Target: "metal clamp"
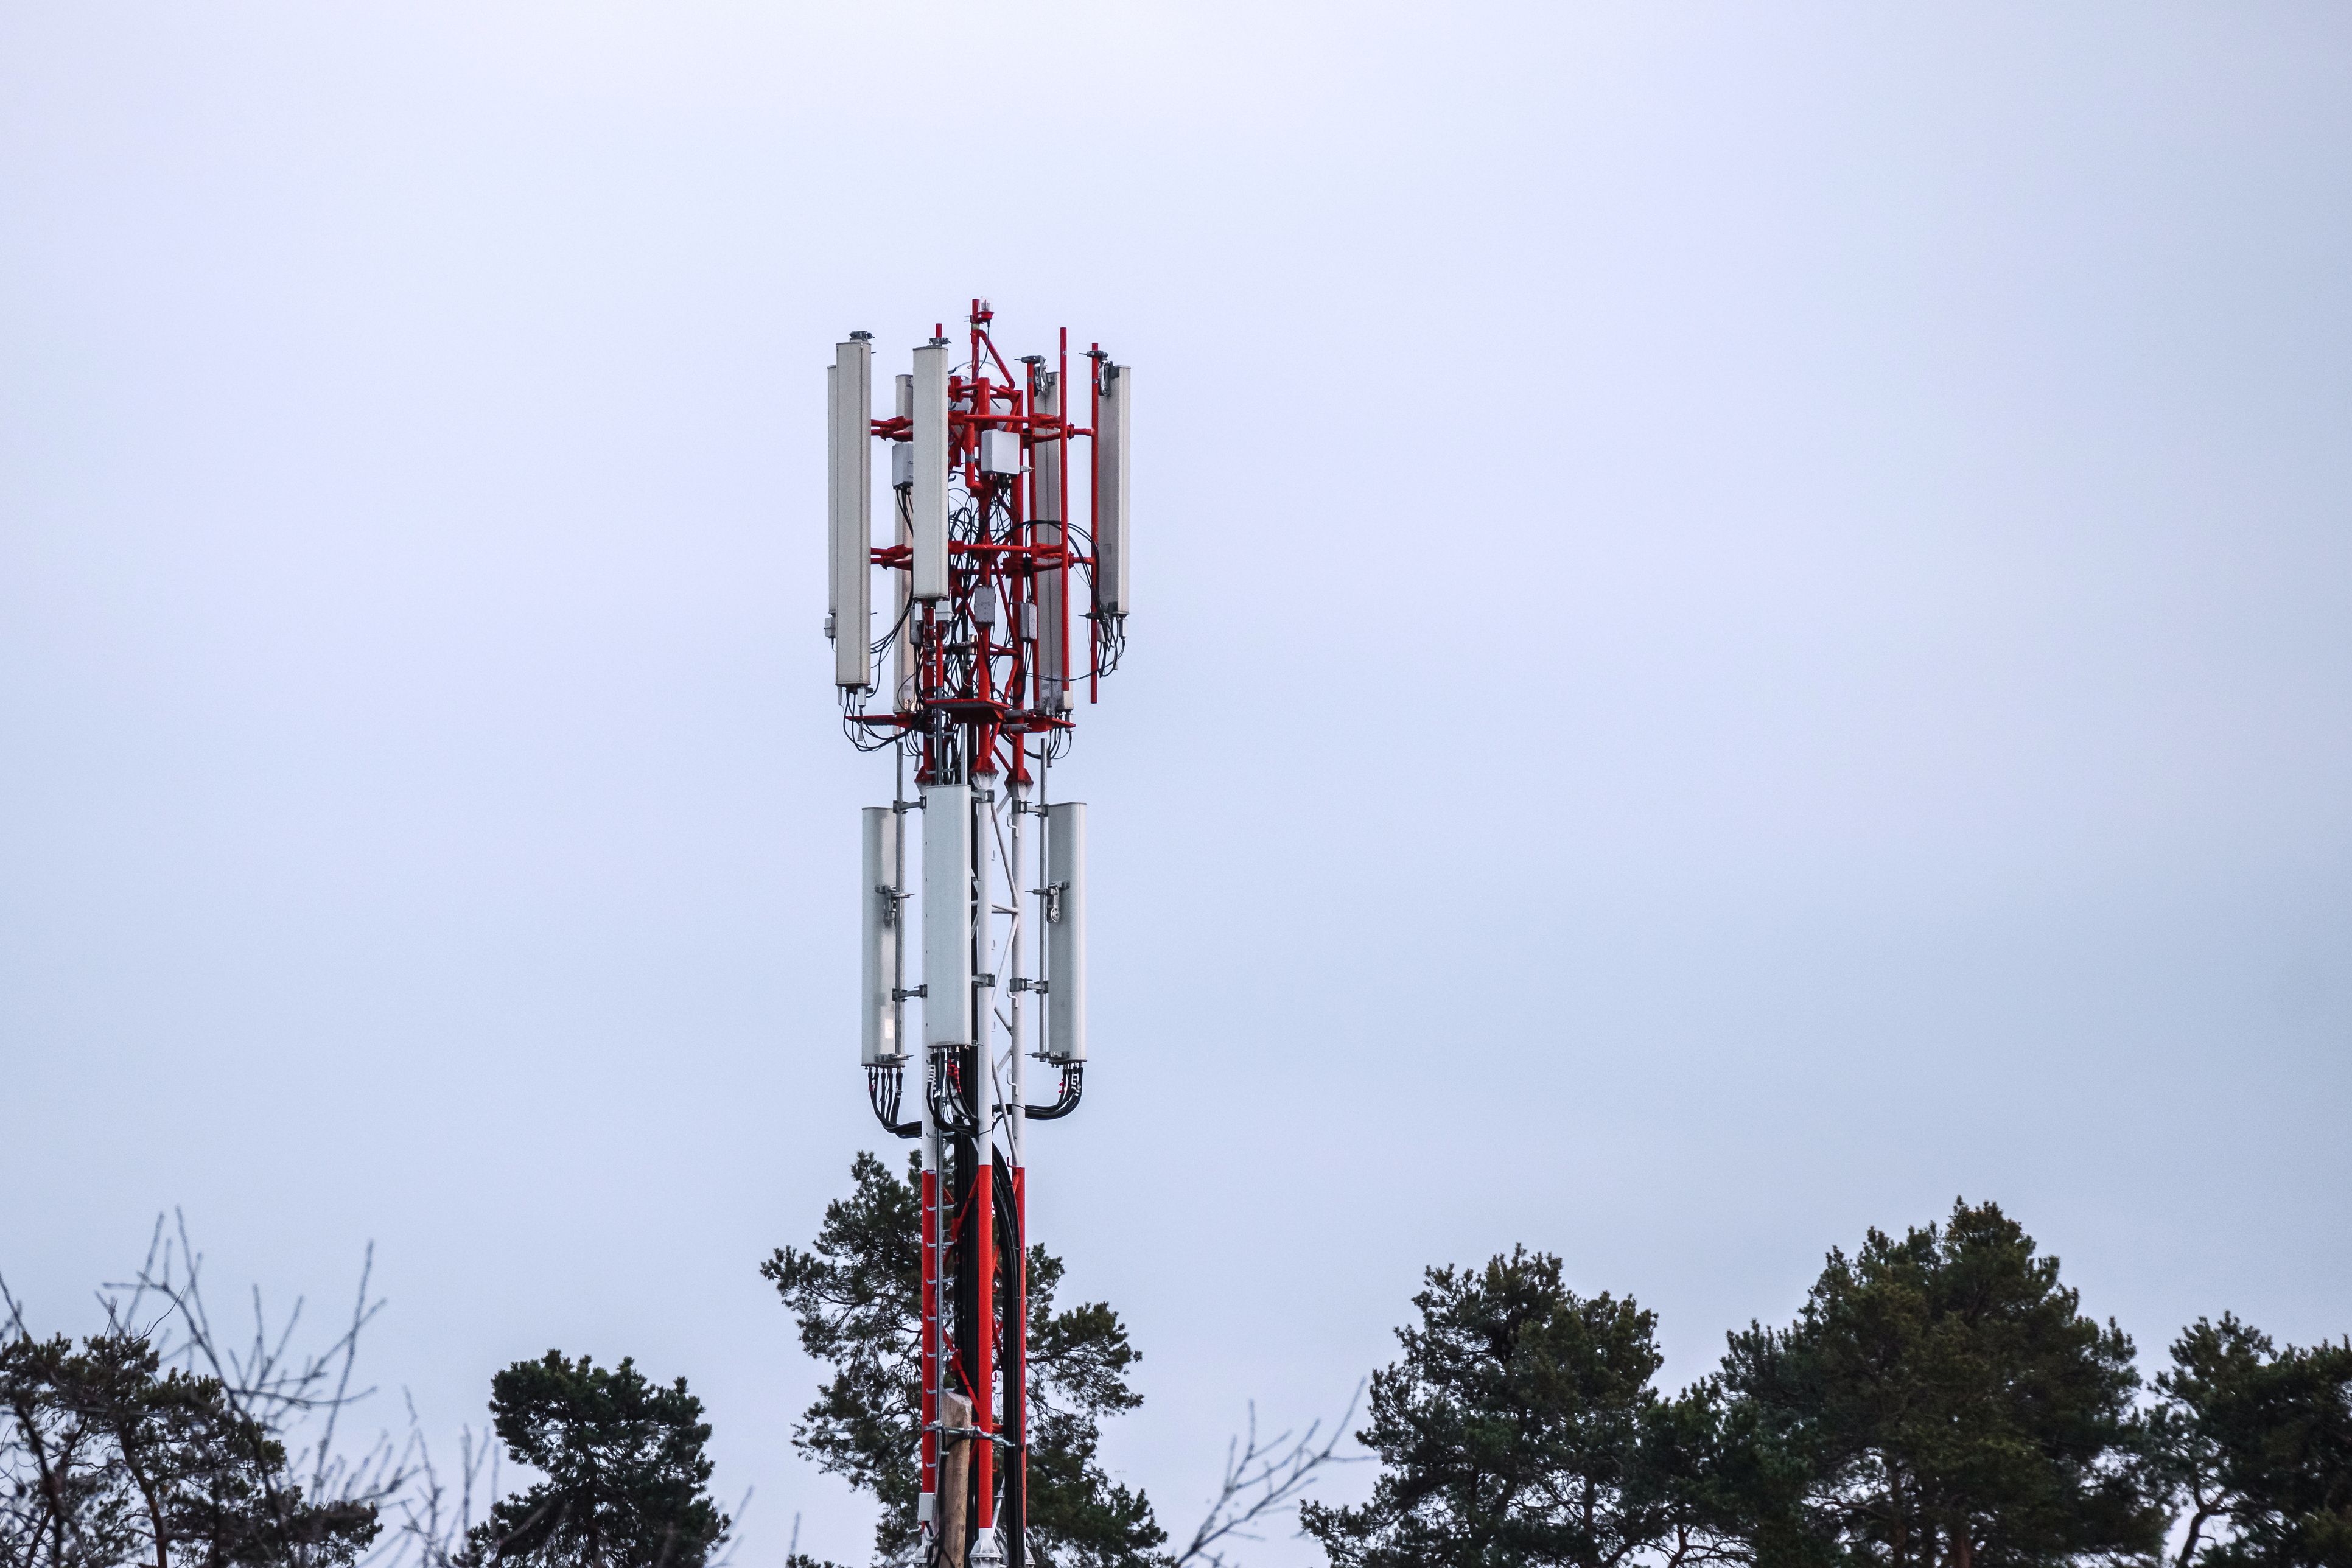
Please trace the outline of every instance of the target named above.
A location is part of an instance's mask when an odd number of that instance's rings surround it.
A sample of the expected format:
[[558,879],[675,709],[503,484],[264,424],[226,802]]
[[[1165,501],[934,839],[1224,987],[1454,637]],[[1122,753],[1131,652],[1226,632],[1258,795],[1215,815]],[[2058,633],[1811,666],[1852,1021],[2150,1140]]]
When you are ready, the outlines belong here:
[[983,1430],[976,1426],[950,1426],[942,1422],[932,1422],[920,1427],[919,1432],[939,1434],[943,1436],[986,1440],[997,1447],[1011,1449],[1016,1447],[1011,1439],[998,1433]]

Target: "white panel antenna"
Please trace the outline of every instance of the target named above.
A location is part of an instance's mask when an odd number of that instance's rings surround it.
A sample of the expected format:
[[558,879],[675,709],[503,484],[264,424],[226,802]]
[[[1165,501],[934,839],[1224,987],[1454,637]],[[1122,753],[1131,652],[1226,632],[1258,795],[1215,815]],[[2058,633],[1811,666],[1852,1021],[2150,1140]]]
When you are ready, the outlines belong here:
[[1076,1063],[1086,1059],[1087,947],[1086,939],[1086,804],[1062,801],[1046,806],[1042,892],[1045,957],[1046,1004],[1044,1050],[1049,1060]]
[[830,619],[835,647],[835,685],[863,689],[873,682],[867,650],[871,637],[870,563],[871,516],[870,408],[871,343],[864,334],[837,344],[835,363],[829,374],[831,510],[829,560],[831,569]]
[[968,1046],[973,1041],[971,790],[963,784],[936,784],[924,787],[922,879],[924,1043],[927,1047]]
[[839,618],[837,600],[842,582],[839,561],[841,530],[838,525],[843,505],[838,435],[840,400],[838,365],[829,364],[825,368],[826,388],[825,446],[827,470],[827,505],[825,524],[828,555],[825,586],[827,609],[824,624],[824,634],[829,641],[835,638]]
[[1097,610],[1113,617],[1125,616],[1130,606],[1129,555],[1129,435],[1132,377],[1132,368],[1105,361],[1100,367],[1101,386],[1096,418],[1097,463],[1093,523],[1096,559],[1095,596]]
[[916,600],[937,601],[950,594],[948,460],[950,346],[941,340],[914,350],[910,417],[911,463],[909,510],[911,531],[911,594]]
[[907,1057],[901,1024],[902,1005],[896,994],[902,983],[901,948],[900,814],[890,806],[862,808],[862,862],[861,980],[864,1005],[861,1061],[866,1068],[901,1064]]
[[[911,633],[911,574],[897,570],[892,573],[892,624],[899,632],[890,642],[892,706],[904,712],[917,705],[914,641]],[[889,448],[892,455],[892,488],[891,512],[895,521],[893,536],[897,547],[908,549],[911,539],[909,514],[912,480],[911,443],[893,440]],[[894,416],[899,420],[910,420],[914,404],[913,375],[895,375]]]
[[[1064,569],[1048,564],[1036,576],[1036,650],[1039,706],[1050,714],[1063,712],[1067,687],[1067,635]],[[1032,495],[1036,544],[1043,550],[1060,550],[1064,541],[1063,460],[1064,444],[1059,438],[1038,441],[1033,447]],[[1035,408],[1038,415],[1057,419],[1062,413],[1060,374],[1040,370],[1035,376]]]

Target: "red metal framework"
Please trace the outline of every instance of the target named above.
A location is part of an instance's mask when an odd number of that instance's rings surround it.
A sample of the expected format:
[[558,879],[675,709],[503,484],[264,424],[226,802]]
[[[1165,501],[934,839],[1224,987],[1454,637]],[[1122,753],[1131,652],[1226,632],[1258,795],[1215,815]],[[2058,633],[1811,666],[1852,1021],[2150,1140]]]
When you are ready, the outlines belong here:
[[[1088,656],[1081,672],[1050,655],[1070,647],[1073,567],[1091,575],[1097,556],[1076,541],[1087,533],[1066,517],[1071,440],[1088,439],[1087,495],[1095,491],[1095,422],[1107,356],[1097,343],[1087,349],[1087,422],[1081,426],[1061,412],[1039,412],[1048,389],[1043,355],[1024,358],[1024,374],[1012,373],[992,340],[990,303],[975,299],[969,321],[970,360],[950,380],[949,446],[951,484],[961,492],[950,538],[950,593],[943,601],[903,600],[899,619],[875,647],[878,690],[896,638],[910,644],[912,680],[890,680],[893,711],[869,714],[852,698],[851,724],[919,742],[919,784],[944,776],[937,746],[969,736],[959,771],[968,777],[1003,773],[1025,784],[1031,780],[1029,736],[1050,746],[1073,726],[1056,698],[1082,672],[1091,703],[1123,647],[1122,618],[1096,612],[1090,594],[1081,613]],[[1023,461],[1016,472],[992,471],[983,462],[982,437],[994,431],[1017,437]],[[1039,463],[1054,465],[1063,515],[1038,516],[1036,476]],[[912,546],[903,542],[870,548],[872,564],[901,574],[912,570]],[[911,417],[899,415],[870,422],[872,436],[891,442],[911,442]],[[1060,331],[1053,388],[1068,388],[1068,332]],[[896,487],[904,538],[907,489]]]

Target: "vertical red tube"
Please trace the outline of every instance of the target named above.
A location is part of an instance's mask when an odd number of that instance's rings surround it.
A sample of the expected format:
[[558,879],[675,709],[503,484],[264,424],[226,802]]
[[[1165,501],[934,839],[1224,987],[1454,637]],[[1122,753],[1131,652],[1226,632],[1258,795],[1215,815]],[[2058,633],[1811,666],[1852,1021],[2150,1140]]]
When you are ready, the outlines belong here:
[[938,1358],[940,1315],[938,1259],[939,1173],[928,1162],[920,1175],[919,1203],[921,1226],[919,1307],[920,1323],[920,1381],[919,1419],[923,1428],[920,1443],[919,1491],[926,1501],[937,1498],[939,1439],[936,1428],[939,1416],[940,1366]]
[[1009,1403],[1014,1415],[1009,1434],[1015,1469],[1008,1479],[1021,1503],[1014,1516],[1014,1527],[1025,1531],[1027,1522],[1026,1447],[1027,1405],[1026,1388],[1025,1165],[1015,1164],[1012,1173],[1014,1222],[1013,1231],[1017,1251],[1010,1263],[1012,1280],[1010,1320],[1007,1324],[1007,1381],[1017,1389]]
[[994,1166],[987,1162],[991,1131],[984,1126],[977,1136],[983,1163],[977,1164],[979,1184],[971,1208],[973,1277],[978,1281],[979,1331],[975,1336],[977,1359],[971,1372],[976,1425],[982,1435],[974,1443],[973,1488],[978,1508],[977,1530],[986,1532],[994,1523],[994,1447],[990,1438],[995,1428],[993,1405],[996,1312],[994,1222]]

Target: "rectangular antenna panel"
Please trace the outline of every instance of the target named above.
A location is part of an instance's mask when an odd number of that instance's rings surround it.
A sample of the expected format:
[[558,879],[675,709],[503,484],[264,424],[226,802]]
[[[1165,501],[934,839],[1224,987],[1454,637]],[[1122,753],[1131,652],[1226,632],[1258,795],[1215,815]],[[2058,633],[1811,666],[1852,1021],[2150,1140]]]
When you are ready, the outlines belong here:
[[930,785],[923,790],[923,852],[922,880],[924,1042],[928,1047],[972,1044],[971,806],[969,787],[962,785]]
[[1097,416],[1094,512],[1096,605],[1100,612],[1115,616],[1127,615],[1130,605],[1129,555],[1129,426],[1132,368],[1104,362],[1100,373],[1102,381]]
[[949,595],[948,453],[948,385],[950,349],[944,343],[916,348],[913,357],[911,426],[912,444],[910,501],[912,596],[919,600],[939,600]]
[[1055,1061],[1083,1061],[1086,1057],[1086,807],[1084,802],[1054,803],[1045,809],[1044,883],[1046,997],[1044,1053]]
[[871,350],[867,340],[855,339],[837,344],[835,363],[829,372],[830,603],[837,687],[865,688],[872,682],[866,647],[872,636],[870,595],[871,470],[869,441]]
[[867,1067],[902,1063],[906,1053],[900,1028],[901,1005],[893,994],[899,982],[900,902],[898,813],[889,807],[862,809],[861,993],[864,999],[861,1061]]
[[840,400],[838,365],[829,363],[825,368],[826,387],[825,447],[827,467],[826,535],[828,552],[826,577],[826,616],[824,628],[828,640],[835,639],[839,624],[837,598],[841,577],[838,563],[841,531],[837,525],[842,505],[842,487],[837,435]]
[[[894,704],[899,711],[912,711],[916,695],[913,626],[909,573],[894,569],[888,575],[893,586],[892,616],[898,632],[892,644],[892,693]],[[911,442],[894,441],[892,514],[895,522],[892,538],[900,549],[910,548],[908,512],[912,478]],[[896,375],[894,414],[898,419],[910,419],[914,400],[912,374]]]
[[[1037,708],[1058,714],[1067,666],[1063,589],[1064,574],[1058,566],[1045,570],[1035,579],[1038,624],[1036,630]],[[1039,440],[1032,447],[1032,493],[1036,543],[1049,549],[1060,545],[1063,539],[1063,443]],[[1040,372],[1034,404],[1035,414],[1055,417],[1062,412],[1058,372]]]

